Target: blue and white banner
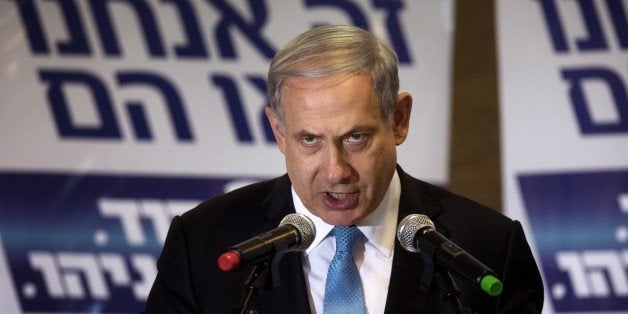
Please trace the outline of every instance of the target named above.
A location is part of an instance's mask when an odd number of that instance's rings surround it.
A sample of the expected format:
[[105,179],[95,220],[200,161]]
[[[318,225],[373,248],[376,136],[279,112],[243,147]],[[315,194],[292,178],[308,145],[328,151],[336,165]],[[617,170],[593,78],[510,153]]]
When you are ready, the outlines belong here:
[[626,313],[628,309],[628,25],[627,0],[535,0],[517,1],[496,1],[499,62],[503,159],[503,175],[506,214],[523,221],[544,277],[546,292],[545,313]]
[[447,183],[451,41],[453,29],[453,1],[365,0],[351,1],[299,0],[0,0],[0,211],[0,313],[65,313],[70,312],[129,313],[141,310],[155,275],[155,265],[171,218],[191,208],[203,200],[249,183],[284,174],[284,162],[264,117],[267,66],[275,53],[291,38],[312,27],[324,24],[354,24],[370,30],[392,45],[399,55],[401,88],[415,96],[409,139],[399,149],[400,164],[410,173],[437,184]]

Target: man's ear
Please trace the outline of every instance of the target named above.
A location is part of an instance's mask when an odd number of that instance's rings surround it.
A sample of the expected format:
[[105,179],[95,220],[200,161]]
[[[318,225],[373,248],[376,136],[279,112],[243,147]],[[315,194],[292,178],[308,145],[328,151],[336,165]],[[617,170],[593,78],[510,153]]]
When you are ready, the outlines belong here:
[[278,145],[280,151],[285,154],[285,138],[284,134],[282,130],[281,123],[273,110],[267,105],[264,110],[267,117],[271,126],[272,130]]
[[395,144],[398,145],[402,144],[405,140],[408,134],[409,128],[409,122],[411,113],[412,105],[412,96],[406,92],[402,92],[397,96],[396,107],[395,112],[393,118],[393,131],[395,138]]

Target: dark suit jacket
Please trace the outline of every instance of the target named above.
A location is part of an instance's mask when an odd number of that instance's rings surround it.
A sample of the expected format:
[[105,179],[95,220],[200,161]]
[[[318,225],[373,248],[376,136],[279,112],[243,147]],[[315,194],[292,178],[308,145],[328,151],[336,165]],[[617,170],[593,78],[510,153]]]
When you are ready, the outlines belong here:
[[[217,265],[217,259],[227,248],[263,232],[276,228],[284,216],[294,211],[289,178],[285,175],[272,180],[248,186],[205,202],[181,216],[173,219],[158,265],[158,274],[148,298],[146,313],[228,313],[230,307],[238,304],[244,292],[244,284],[252,267],[232,272],[222,272]],[[520,224],[486,207],[411,177],[398,168],[402,188],[398,220],[412,213],[426,214],[435,224],[438,231],[495,271],[504,284],[504,289],[500,297],[491,297],[456,279],[456,283],[461,292],[461,303],[478,313],[540,313],[543,301],[543,290],[541,278]],[[428,294],[422,291],[419,284],[424,266],[421,254],[407,252],[396,242],[386,308],[386,313],[451,313],[450,307],[441,300],[438,290],[433,284]],[[301,253],[289,252],[280,261],[280,287],[253,298],[251,306],[261,313],[311,313],[301,261]]]

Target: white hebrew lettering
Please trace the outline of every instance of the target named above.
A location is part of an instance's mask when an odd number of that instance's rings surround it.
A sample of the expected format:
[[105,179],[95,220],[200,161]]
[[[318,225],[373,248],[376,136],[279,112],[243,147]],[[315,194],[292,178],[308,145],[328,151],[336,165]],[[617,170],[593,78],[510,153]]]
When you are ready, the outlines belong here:
[[[29,253],[29,261],[32,268],[42,274],[45,288],[49,296],[54,299],[75,299],[80,300],[84,299],[107,300],[111,298],[110,286],[130,288],[137,301],[145,301],[156,276],[156,258],[150,254],[133,254],[128,263],[122,254],[114,253],[103,253],[99,254],[68,252],[45,252],[35,251]],[[32,282],[25,282],[22,288],[26,297],[32,298],[36,296],[37,290]],[[131,277],[131,270],[138,274],[140,278],[134,281]]]
[[146,300],[150,291],[153,282],[157,274],[155,258],[151,255],[147,254],[136,254],[131,257],[131,262],[135,271],[139,273],[141,277],[141,281],[135,282],[132,287],[135,298],[139,300]]
[[567,272],[574,295],[579,298],[604,298],[613,295],[617,297],[624,297],[628,296],[628,277],[625,272],[628,267],[628,250],[619,251],[605,250],[579,252],[573,251],[565,251],[556,253],[556,261],[559,269],[563,271]]
[[141,225],[136,201],[132,199],[120,199],[102,198],[98,200],[98,205],[100,212],[103,217],[114,218],[118,218],[120,221],[124,235],[130,245],[135,246],[139,246],[144,245],[146,241]]
[[41,272],[46,289],[51,298],[55,299],[64,297],[65,293],[61,280],[61,277],[58,271],[58,267],[54,257],[51,253],[35,251],[28,254],[30,264],[33,269]]
[[58,253],[59,266],[63,269],[66,284],[71,284],[71,288],[68,286],[71,297],[84,298],[85,294],[81,284],[80,275],[82,274],[91,296],[95,299],[108,299],[110,295],[105,279],[100,269],[95,256],[90,253]]
[[[108,218],[119,219],[125,238],[130,246],[142,246],[147,244],[146,235],[142,225],[142,220],[149,221],[154,230],[155,235],[161,244],[165,241],[171,220],[175,215],[179,215],[197,205],[199,200],[185,200],[169,199],[165,200],[151,199],[124,199],[102,198],[97,201],[101,216]],[[105,237],[101,234],[94,239],[101,239]]]

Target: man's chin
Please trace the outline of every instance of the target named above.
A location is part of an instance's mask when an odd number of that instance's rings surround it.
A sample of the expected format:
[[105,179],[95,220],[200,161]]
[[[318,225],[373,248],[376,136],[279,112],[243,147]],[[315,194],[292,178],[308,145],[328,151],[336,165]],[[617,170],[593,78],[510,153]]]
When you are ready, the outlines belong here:
[[341,211],[337,210],[332,211],[327,211],[323,216],[319,216],[325,223],[336,226],[348,226],[355,225],[362,217],[354,212],[354,210],[343,210]]

